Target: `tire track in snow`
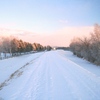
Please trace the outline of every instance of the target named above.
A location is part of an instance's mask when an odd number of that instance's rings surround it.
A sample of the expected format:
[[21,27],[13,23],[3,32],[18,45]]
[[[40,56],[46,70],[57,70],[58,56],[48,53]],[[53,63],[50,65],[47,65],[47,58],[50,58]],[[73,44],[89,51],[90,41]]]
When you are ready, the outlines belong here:
[[60,58],[55,54],[54,56],[52,53],[51,57],[52,57],[51,61],[52,65],[51,71],[52,69],[52,82],[53,80],[52,84],[53,82],[52,86],[52,90],[53,94],[52,92],[53,98],[53,100],[68,100],[66,99],[71,100],[78,100],[74,98],[76,97],[73,97],[73,94],[68,83],[64,77],[61,71],[61,69],[60,71],[58,67],[62,67],[63,66],[58,63],[62,62],[55,59],[59,58],[58,59]]
[[[44,60],[43,63],[41,64],[42,67],[41,68],[43,68],[41,70],[42,73],[40,74],[42,76],[40,77],[39,81],[38,81],[39,83],[38,84],[39,84],[39,88],[38,88],[38,91],[36,91],[37,95],[34,96],[34,95],[32,96],[32,100],[40,100],[41,99],[41,100],[51,100],[51,97],[50,97],[50,87],[51,86],[50,83],[52,83],[50,82],[50,77],[49,74],[50,74],[50,70],[49,69],[48,63],[49,63],[47,58],[48,58],[47,55],[45,54],[43,61]],[[35,91],[33,91],[33,95]],[[44,61],[46,61],[44,62]],[[42,59],[41,59],[42,60]],[[40,70],[40,69],[39,69]],[[35,99],[34,99],[35,98]]]
[[[3,82],[0,84],[0,90],[2,90],[3,89],[3,87],[7,86],[13,79],[20,77],[23,74],[25,68],[28,67],[29,65],[32,64],[36,59],[38,59],[41,55],[38,56],[39,56],[30,61],[30,62],[28,62],[27,63],[10,75],[8,79],[7,79]],[[42,54],[43,55],[43,54]]]
[[97,75],[84,68],[78,64],[73,61],[69,59],[64,55],[58,52],[59,53],[59,57],[60,56],[65,60],[70,62],[82,69],[83,70],[88,72],[86,73],[91,73],[89,74],[93,75],[93,77],[98,77],[99,78]]
[[[54,51],[50,51],[45,53],[37,59],[29,64],[28,68],[30,68],[30,70],[27,70],[24,72],[29,73],[28,71],[30,71],[30,73],[27,78],[26,81],[18,91],[14,94],[9,97],[10,99],[11,100],[100,100],[99,95],[100,97],[100,79],[91,73],[90,73],[79,66],[75,64],[65,57],[60,55],[58,52]],[[25,77],[24,74],[23,77]],[[26,73],[25,75],[27,75]]]
[[[42,57],[45,55],[43,55],[38,59],[37,58],[36,63],[31,65],[32,66],[36,67],[35,68],[35,70],[33,70],[28,80],[27,81],[27,82],[23,87],[19,94],[17,99],[24,98],[21,100],[36,100],[37,96],[37,94],[41,93],[39,91],[41,87],[40,84],[41,86],[40,82],[42,75],[43,77],[43,72],[45,68],[45,67],[42,66],[44,62],[43,60],[42,62]],[[32,86],[30,88],[26,87],[28,86]],[[26,91],[24,93],[21,91]]]
[[[89,100],[95,100],[96,97],[96,100],[99,100],[100,90],[100,80],[98,80],[98,78],[93,75],[91,74],[93,73],[89,73],[85,70],[81,68],[75,64],[74,64],[70,61],[67,59],[62,59],[64,58],[60,56],[59,59],[60,57],[59,61],[60,60],[62,64],[62,67],[58,66],[59,69],[62,73],[65,78],[70,84],[70,87],[71,85],[73,91],[75,92],[73,93],[79,97],[76,99]],[[68,66],[64,66],[66,65],[68,64]],[[87,95],[86,93],[87,91]],[[67,64],[64,64],[65,63]],[[79,93],[80,92],[82,93]]]

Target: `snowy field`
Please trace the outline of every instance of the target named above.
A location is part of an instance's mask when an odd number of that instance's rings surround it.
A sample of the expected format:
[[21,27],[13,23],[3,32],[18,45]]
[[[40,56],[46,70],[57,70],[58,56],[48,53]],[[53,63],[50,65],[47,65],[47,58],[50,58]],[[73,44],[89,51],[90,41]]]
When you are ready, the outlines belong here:
[[83,59],[78,58],[71,53],[70,51],[57,50],[55,51],[44,52],[26,55],[21,56],[7,59],[3,60],[0,60],[0,100],[100,100],[100,66],[96,66],[88,62]]
[[32,53],[36,53],[38,51],[29,51],[31,52],[19,53],[14,53],[12,57],[12,54],[8,53],[0,53],[0,60],[1,60],[9,58],[16,56],[26,55],[27,54]]
[[[1,53],[0,56],[0,60],[5,59],[5,53]],[[10,58],[11,56],[11,54],[10,53],[6,53],[6,58]]]

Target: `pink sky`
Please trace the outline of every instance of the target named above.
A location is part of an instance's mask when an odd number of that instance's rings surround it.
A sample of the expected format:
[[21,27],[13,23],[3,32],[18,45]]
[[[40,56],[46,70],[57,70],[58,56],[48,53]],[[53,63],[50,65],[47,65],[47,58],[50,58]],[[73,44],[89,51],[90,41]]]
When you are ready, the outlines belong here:
[[35,43],[33,42],[39,43],[45,46],[45,45],[58,46],[68,46],[73,38],[76,37],[80,37],[89,36],[90,33],[93,32],[93,27],[91,26],[86,26],[84,27],[65,27],[54,32],[50,34],[50,33],[48,34],[44,33],[46,34],[40,33],[39,34],[37,33],[32,32],[21,30],[16,30],[12,29],[14,30],[10,29],[0,28],[0,35],[4,36],[8,36],[13,35],[19,38],[20,39],[24,39],[22,40],[27,41],[33,43]]

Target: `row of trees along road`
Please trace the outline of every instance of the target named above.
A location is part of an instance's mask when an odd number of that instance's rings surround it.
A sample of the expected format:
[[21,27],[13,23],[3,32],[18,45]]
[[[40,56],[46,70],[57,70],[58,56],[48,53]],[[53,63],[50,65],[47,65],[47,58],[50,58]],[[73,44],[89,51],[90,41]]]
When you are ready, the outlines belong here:
[[95,24],[94,28],[94,32],[90,34],[90,38],[84,37],[83,39],[81,38],[74,38],[71,43],[70,46],[70,48],[73,53],[73,54],[77,55],[77,56],[85,59],[97,65],[100,65],[100,25],[96,24]]
[[24,53],[34,51],[40,51],[47,50],[51,50],[51,47],[49,46],[45,47],[47,46],[43,47],[41,44],[37,43],[32,43],[34,44],[27,42],[14,38],[8,37],[0,37],[0,56],[2,52],[3,54],[4,52],[6,58],[6,54],[9,53],[10,53],[11,56],[20,55],[22,53]]

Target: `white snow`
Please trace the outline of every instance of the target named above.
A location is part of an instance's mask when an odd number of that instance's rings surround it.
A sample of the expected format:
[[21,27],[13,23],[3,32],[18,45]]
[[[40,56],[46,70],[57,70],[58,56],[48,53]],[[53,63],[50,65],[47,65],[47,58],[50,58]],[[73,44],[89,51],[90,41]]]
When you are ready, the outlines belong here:
[[[5,53],[1,53],[0,55],[0,59],[5,59]],[[10,53],[6,53],[6,58],[12,57],[11,56],[11,54]]]
[[0,77],[1,75],[0,79],[0,83],[7,79],[11,74],[23,66],[27,63],[41,55],[43,53],[38,53],[34,54],[24,55],[20,56],[11,58],[2,60],[0,60]]
[[[82,59],[78,58],[71,53],[70,51],[57,50],[55,51],[43,52],[39,53],[22,56],[8,59],[2,60],[0,62],[0,83],[1,85],[3,81],[6,84],[4,85],[3,85],[0,91],[0,100],[47,100],[100,100],[100,69],[99,65],[98,67]],[[13,74],[13,77],[10,76]],[[16,71],[17,69],[17,73]]]

